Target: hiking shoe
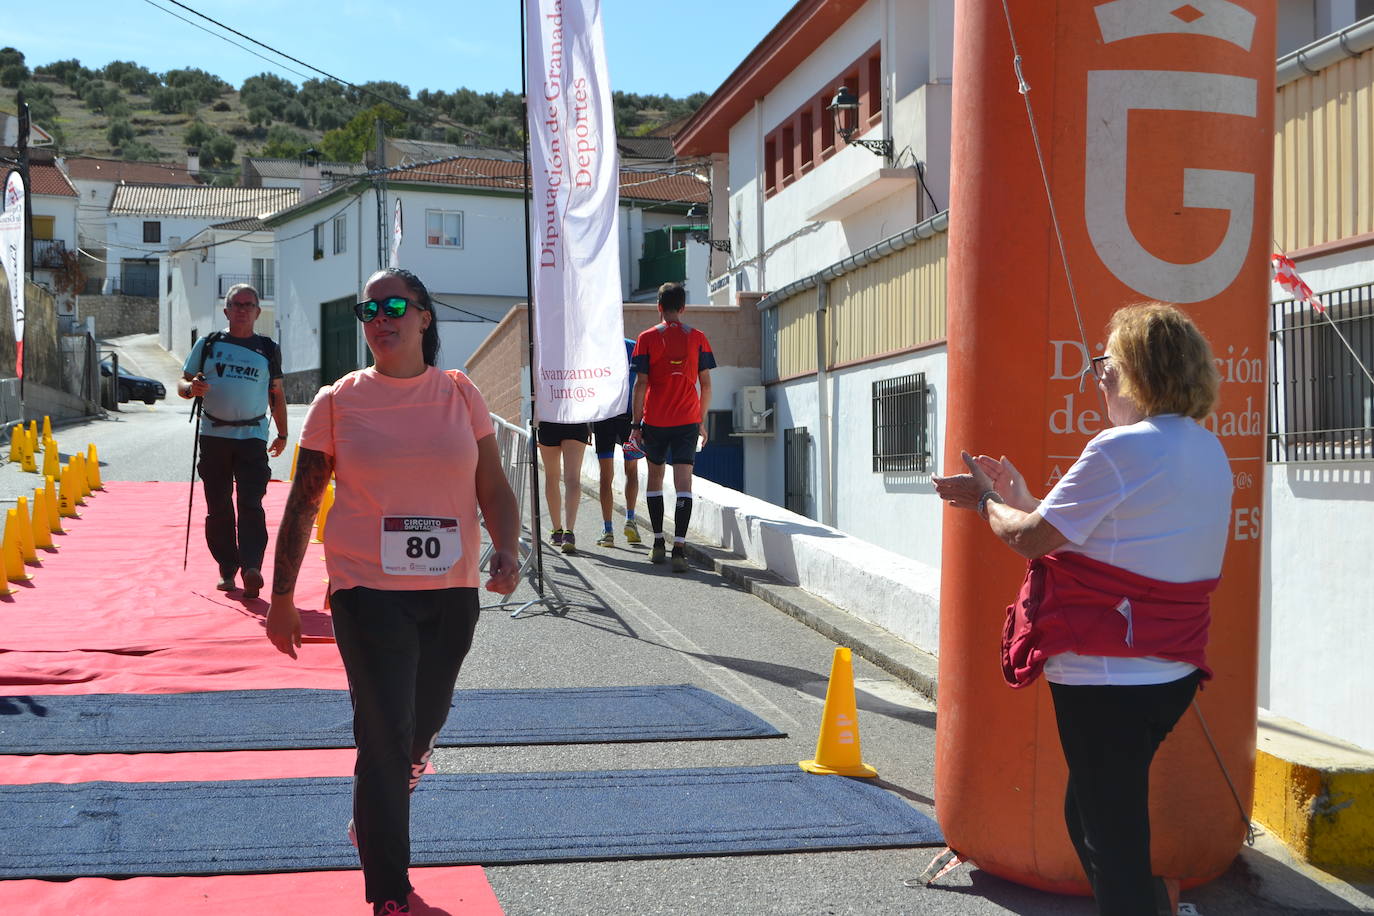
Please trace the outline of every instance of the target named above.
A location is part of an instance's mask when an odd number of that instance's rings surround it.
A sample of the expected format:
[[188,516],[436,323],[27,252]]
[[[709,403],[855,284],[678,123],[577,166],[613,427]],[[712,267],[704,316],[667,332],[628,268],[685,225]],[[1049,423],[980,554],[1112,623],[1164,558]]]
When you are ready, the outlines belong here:
[[561,546],[564,541],[564,533],[563,529],[556,529],[552,532],[551,541],[554,546]]
[[349,840],[353,847],[357,849],[358,845],[354,819],[350,818],[346,827],[346,833]]
[[651,550],[650,557],[651,562],[657,564],[665,562],[666,556],[665,544],[663,538],[658,538],[654,540]]
[[242,571],[243,589],[243,597],[250,600],[258,597],[260,591],[264,584],[264,578],[260,570],[253,568],[246,568]]
[[683,547],[679,546],[674,546],[672,553],[672,572],[677,573],[684,573],[690,571],[690,566]]
[[216,589],[227,592],[236,589],[235,574],[231,573],[227,575],[222,575],[215,585]]
[[615,545],[613,532],[609,531],[605,531],[601,536],[596,543],[601,547],[612,547]]
[[627,521],[624,530],[624,535],[628,544],[637,545],[642,543],[641,537],[638,532],[637,527],[632,523]]
[[562,552],[567,555],[572,555],[576,553],[575,534],[571,531],[564,531],[561,548]]
[[394,914],[407,914],[411,912],[407,902],[400,902],[393,900],[389,900],[374,904],[373,909],[374,916],[394,916]]

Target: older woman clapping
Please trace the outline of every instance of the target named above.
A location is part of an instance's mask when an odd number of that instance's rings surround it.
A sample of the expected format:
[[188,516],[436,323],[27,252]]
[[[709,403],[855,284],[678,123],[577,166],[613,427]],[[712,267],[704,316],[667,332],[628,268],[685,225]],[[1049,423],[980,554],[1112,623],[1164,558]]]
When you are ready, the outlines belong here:
[[1148,802],[1149,767],[1159,745],[1187,709],[1200,681],[1211,676],[1205,658],[1211,593],[1218,582],[1226,542],[1232,485],[1228,460],[1217,438],[1198,422],[1212,411],[1219,382],[1207,341],[1187,315],[1172,305],[1150,303],[1121,309],[1111,319],[1106,353],[1091,363],[1112,427],[1098,434],[1045,498],[1037,501],[1010,460],[962,454],[969,473],[934,478],[937,492],[950,506],[976,510],[999,539],[1032,562],[1020,595],[1011,607],[1002,654],[1004,677],[1016,688],[1030,683],[1043,671],[1050,685],[1061,742],[1069,771],[1065,805],[1066,826],[1102,914],[1125,916],[1169,911],[1178,882],[1151,877]]

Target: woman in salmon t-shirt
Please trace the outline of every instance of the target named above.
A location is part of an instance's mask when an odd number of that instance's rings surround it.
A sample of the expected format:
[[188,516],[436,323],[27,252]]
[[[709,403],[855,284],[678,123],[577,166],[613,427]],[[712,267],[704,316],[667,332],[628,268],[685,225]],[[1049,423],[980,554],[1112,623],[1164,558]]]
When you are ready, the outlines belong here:
[[357,755],[350,836],[359,848],[367,898],[376,913],[408,913],[409,800],[449,711],[460,666],[471,645],[479,612],[480,510],[494,545],[486,589],[508,595],[517,585],[518,508],[501,466],[491,418],[481,394],[463,374],[434,368],[439,342],[430,296],[421,281],[410,272],[394,268],[374,273],[355,308],[375,363],[321,389],[309,409],[301,435],[296,474],[279,529],[267,633],[275,647],[294,658],[302,640],[293,590],[323,493],[332,473],[337,487],[324,541],[335,636],[350,684]]

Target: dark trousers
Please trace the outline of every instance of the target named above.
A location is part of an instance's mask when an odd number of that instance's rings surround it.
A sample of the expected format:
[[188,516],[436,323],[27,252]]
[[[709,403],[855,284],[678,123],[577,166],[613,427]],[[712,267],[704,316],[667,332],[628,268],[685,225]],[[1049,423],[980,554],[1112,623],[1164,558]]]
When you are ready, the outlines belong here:
[[[231,577],[240,569],[261,569],[267,544],[267,527],[262,503],[270,476],[266,444],[261,438],[233,439],[217,436],[202,435],[199,442],[200,454],[197,469],[202,481],[207,508],[205,534],[208,547],[223,577]],[[235,509],[235,488],[237,492],[237,519]]]
[[335,638],[347,675],[354,712],[353,728],[357,752],[354,781],[353,817],[368,902],[404,901],[409,892],[410,832],[409,795],[429,759],[436,738],[449,713],[460,667],[471,646],[480,610],[476,588],[460,588],[420,591],[384,591],[358,587],[333,592],[331,602]]
[[1101,915],[1108,916],[1157,916],[1156,882],[1151,869],[1148,797],[1149,769],[1156,750],[1192,702],[1200,674],[1196,673],[1166,684],[1131,686],[1072,686],[1050,683],[1061,743],[1069,770],[1065,804],[1067,830],[1090,883]]

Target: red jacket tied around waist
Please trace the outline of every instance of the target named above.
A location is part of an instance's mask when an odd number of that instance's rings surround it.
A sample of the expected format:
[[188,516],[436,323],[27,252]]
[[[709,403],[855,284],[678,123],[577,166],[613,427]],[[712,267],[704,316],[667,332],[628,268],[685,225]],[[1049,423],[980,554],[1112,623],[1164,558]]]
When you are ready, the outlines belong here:
[[1038,678],[1048,657],[1068,651],[1086,655],[1126,657],[1157,657],[1194,664],[1208,680],[1213,674],[1204,661],[1210,620],[1210,596],[1219,582],[1218,578],[1182,583],[1154,580],[1070,551],[1032,559],[1016,601],[1007,608],[1002,645],[1002,670],[1007,683],[1014,688],[1024,687]]

